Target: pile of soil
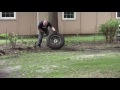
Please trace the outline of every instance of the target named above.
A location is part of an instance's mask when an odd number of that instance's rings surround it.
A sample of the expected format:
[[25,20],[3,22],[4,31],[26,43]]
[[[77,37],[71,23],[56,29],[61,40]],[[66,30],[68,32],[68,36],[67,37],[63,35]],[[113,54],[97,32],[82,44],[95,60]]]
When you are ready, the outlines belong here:
[[[95,52],[97,50],[116,50],[120,51],[120,42],[107,43],[104,41],[85,41],[87,42],[82,42],[76,43],[72,42],[74,43],[65,42],[65,45],[59,50],[68,51],[81,51],[79,50],[84,51],[88,51],[92,50],[90,51]],[[49,52],[53,50],[47,47],[45,42],[42,42],[42,44],[41,48],[38,47],[33,44],[29,45],[31,46],[26,46],[25,44],[21,43],[17,43],[15,47],[12,47],[10,43],[8,44],[0,44],[0,57],[1,55],[16,54],[18,52],[24,51],[35,52],[42,51],[40,52],[49,51]]]

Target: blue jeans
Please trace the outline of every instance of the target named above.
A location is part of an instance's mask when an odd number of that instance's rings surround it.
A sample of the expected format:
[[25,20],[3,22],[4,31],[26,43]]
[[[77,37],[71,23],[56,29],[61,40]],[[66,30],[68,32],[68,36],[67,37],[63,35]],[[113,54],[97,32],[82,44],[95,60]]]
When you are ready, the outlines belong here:
[[44,32],[39,32],[38,35],[38,46],[41,46],[42,41],[44,33],[46,34],[46,39],[49,34],[49,31],[47,30]]

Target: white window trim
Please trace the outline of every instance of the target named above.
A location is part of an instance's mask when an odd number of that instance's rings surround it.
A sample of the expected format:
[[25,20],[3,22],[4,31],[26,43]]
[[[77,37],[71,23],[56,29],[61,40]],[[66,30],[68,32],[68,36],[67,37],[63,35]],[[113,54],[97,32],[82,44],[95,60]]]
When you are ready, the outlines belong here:
[[2,12],[0,12],[0,19],[4,20],[11,19],[11,20],[16,19],[16,12],[14,12],[14,17],[2,17]]
[[119,12],[116,12],[116,19],[120,19],[120,17],[117,17],[117,13]]
[[62,20],[76,20],[76,12],[74,12],[74,18],[64,18],[64,12],[62,12]]

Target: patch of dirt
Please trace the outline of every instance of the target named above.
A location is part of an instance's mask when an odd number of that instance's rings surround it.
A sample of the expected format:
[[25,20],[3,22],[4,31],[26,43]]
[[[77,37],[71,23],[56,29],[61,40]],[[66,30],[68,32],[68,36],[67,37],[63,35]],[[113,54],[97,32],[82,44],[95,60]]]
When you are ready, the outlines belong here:
[[8,73],[2,72],[0,72],[0,78],[6,78],[7,75],[8,77]]
[[[100,52],[106,51],[119,52],[120,52],[120,42],[107,43],[104,41],[88,41],[84,42],[74,43],[65,42],[65,45],[60,49],[58,50],[65,51],[83,51],[87,53],[88,53],[92,54],[90,53],[96,54]],[[12,48],[11,44],[10,43],[4,44],[0,44],[0,56],[5,55],[14,54],[18,54],[24,51],[33,52],[43,52],[48,51],[46,52],[50,51],[49,52],[55,51],[47,47],[45,42],[42,42],[42,44],[41,48],[37,47],[31,42],[32,43],[28,45],[30,46],[28,46],[22,43],[18,43],[17,42],[16,47]],[[20,66],[16,66],[14,67],[8,67],[4,69],[2,70],[4,71],[0,71],[0,78],[4,78],[8,76],[10,72],[11,72],[20,68]],[[87,56],[83,56],[84,58],[87,57],[89,58],[94,56],[89,56],[89,55]],[[1,65],[6,62],[0,62]]]
[[[95,53],[102,50],[107,50],[120,51],[120,42],[107,43],[104,41],[88,41],[84,42],[74,43],[65,42],[65,45],[59,50],[68,51],[85,51],[90,52],[88,51]],[[40,52],[45,51],[53,51],[53,50],[47,47],[45,42],[46,41],[42,42],[42,44],[41,48],[37,47],[33,44],[29,44],[29,46],[24,45],[26,44],[21,43],[17,43],[16,46],[17,47],[12,48],[11,44],[10,43],[8,44],[9,43],[5,44],[0,44],[0,56],[2,55],[15,54],[19,52],[25,51],[34,52],[42,51]]]
[[8,73],[10,73],[17,70],[21,68],[20,64],[19,66],[9,67],[4,68],[2,71]]

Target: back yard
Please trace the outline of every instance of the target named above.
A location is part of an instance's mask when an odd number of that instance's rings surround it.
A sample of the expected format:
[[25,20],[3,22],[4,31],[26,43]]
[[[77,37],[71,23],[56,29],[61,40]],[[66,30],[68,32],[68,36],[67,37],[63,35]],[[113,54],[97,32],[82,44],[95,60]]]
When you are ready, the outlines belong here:
[[0,44],[0,78],[119,78],[120,76],[120,58],[119,60],[120,54],[120,42],[114,41],[116,42],[110,43],[105,43],[104,37],[101,35],[88,35],[84,36],[80,35],[74,35],[70,36],[65,36],[65,44],[61,49],[57,50],[52,50],[45,45],[45,37],[42,44],[42,48],[40,49],[37,47],[35,47],[35,42],[37,42],[37,38],[33,38],[19,39],[17,40],[16,47],[12,48],[11,43],[10,44],[8,40],[1,39]]

